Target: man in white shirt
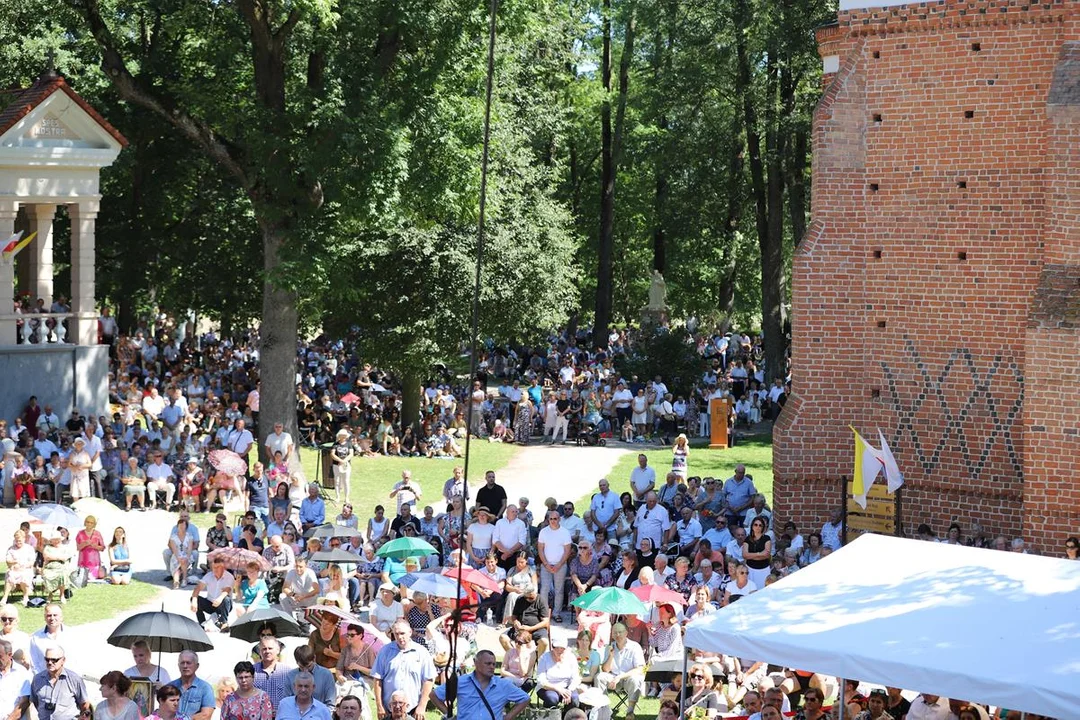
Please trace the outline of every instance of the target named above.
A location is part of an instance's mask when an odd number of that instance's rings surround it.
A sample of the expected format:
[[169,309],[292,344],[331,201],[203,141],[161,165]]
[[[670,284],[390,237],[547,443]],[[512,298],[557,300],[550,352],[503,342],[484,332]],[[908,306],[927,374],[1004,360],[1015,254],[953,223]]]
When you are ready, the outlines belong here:
[[923,693],[913,700],[906,716],[907,720],[948,720],[951,716],[949,699],[935,695]]
[[90,475],[91,481],[91,493],[97,492],[99,497],[105,497],[103,484],[104,476],[101,454],[103,450],[103,444],[97,433],[97,426],[93,420],[88,420],[83,435],[85,445],[84,449],[91,459]]
[[226,570],[224,558],[216,557],[211,564],[211,570],[198,581],[192,593],[190,603],[191,609],[196,615],[197,621],[201,624],[205,623],[207,614],[212,614],[216,616],[216,623],[219,629],[223,629],[228,623],[229,616],[232,610],[231,594],[234,582],[234,576]]
[[734,559],[741,563],[745,561],[741,550],[746,538],[746,529],[740,526],[735,526],[731,531],[733,538],[727,545],[725,549],[728,560]]
[[47,459],[50,458],[53,452],[58,452],[58,448],[56,444],[49,440],[44,429],[40,428],[37,431],[37,438],[34,442],[34,449],[41,455]]
[[626,626],[620,622],[612,626],[612,641],[608,647],[601,671],[596,678],[597,686],[606,690],[619,692],[627,696],[627,715],[633,714],[638,701],[645,691],[645,663],[643,649],[637,642],[628,639]]
[[684,505],[680,510],[681,516],[680,520],[671,527],[669,539],[669,543],[677,542],[679,546],[679,555],[693,557],[698,542],[702,536],[702,531],[700,523],[694,516],[693,508]]
[[51,647],[63,646],[65,641],[65,629],[63,623],[63,610],[59,604],[47,604],[44,609],[45,626],[30,636],[30,652],[31,672],[39,673],[47,669],[44,659],[46,650]]
[[553,619],[557,622],[562,622],[561,614],[563,606],[565,580],[567,576],[572,540],[570,532],[561,526],[562,517],[557,509],[546,512],[547,525],[539,532],[537,547],[537,558],[540,563],[540,593],[545,600],[553,590],[555,598]]
[[53,408],[50,404],[46,404],[41,415],[39,417],[37,423],[38,429],[44,430],[47,436],[51,436],[59,431],[60,427],[60,421],[58,415],[53,412]]
[[613,535],[620,506],[619,498],[610,488],[607,478],[599,480],[599,492],[593,495],[590,504],[590,511],[592,523],[589,529],[595,531],[603,528],[607,530],[609,538]]
[[623,381],[619,381],[616,386],[616,390],[612,397],[612,402],[617,416],[618,428],[621,428],[624,423],[631,418],[631,405],[633,401],[633,395]]
[[527,546],[529,533],[525,524],[518,516],[518,507],[512,504],[507,506],[504,516],[496,522],[493,537],[493,548],[498,556],[498,565],[506,571],[515,566],[517,553]]
[[6,640],[12,647],[12,653],[16,661],[20,663],[25,667],[29,667],[30,659],[30,635],[18,628],[19,620],[19,615],[16,607],[11,604],[0,605],[0,639]]
[[251,432],[245,428],[245,422],[242,418],[236,420],[226,439],[226,448],[235,452],[243,458],[246,458],[251,446],[254,442],[254,438]]
[[157,419],[160,415],[165,406],[165,400],[160,396],[156,387],[151,387],[149,394],[144,397],[142,401],[142,408],[148,423],[153,419]]
[[563,505],[562,512],[563,517],[561,523],[563,528],[570,532],[572,541],[576,543],[580,539],[587,533],[587,528],[583,519],[575,514],[575,507],[573,503],[568,501]]
[[11,643],[5,640],[0,640],[0,714],[7,720],[18,720],[28,718],[29,699],[31,692],[31,674],[24,666],[14,661],[13,656],[13,649]]
[[176,491],[176,487],[173,481],[175,474],[172,467],[163,463],[164,455],[158,452],[154,457],[152,463],[146,467],[145,472],[147,480],[147,487],[150,492],[151,509],[156,508],[156,492],[164,492],[166,496],[166,507],[171,507]]
[[650,490],[645,497],[645,505],[638,510],[636,519],[634,524],[636,532],[635,539],[635,547],[639,544],[642,538],[649,538],[654,548],[661,549],[664,536],[672,525],[667,509],[659,505],[656,493]]
[[307,564],[307,558],[303,556],[296,557],[294,568],[286,574],[279,602],[284,612],[291,613],[298,608],[305,608],[314,604],[320,593],[320,587],[317,575]]
[[639,454],[638,459],[638,466],[631,471],[630,479],[631,489],[636,509],[645,503],[646,494],[655,487],[656,474],[654,468],[648,466],[648,457],[644,454]]
[[283,460],[288,462],[294,447],[294,443],[290,433],[284,431],[284,425],[280,421],[274,424],[273,432],[267,436],[265,443],[266,456],[267,462],[273,462],[275,452],[281,452]]
[[397,507],[397,514],[401,514],[401,509],[403,505],[408,504],[413,506],[414,515],[416,513],[416,505],[422,495],[422,490],[419,484],[412,480],[412,475],[410,470],[403,470],[401,474],[401,480],[393,486],[389,496],[392,499],[396,499]]

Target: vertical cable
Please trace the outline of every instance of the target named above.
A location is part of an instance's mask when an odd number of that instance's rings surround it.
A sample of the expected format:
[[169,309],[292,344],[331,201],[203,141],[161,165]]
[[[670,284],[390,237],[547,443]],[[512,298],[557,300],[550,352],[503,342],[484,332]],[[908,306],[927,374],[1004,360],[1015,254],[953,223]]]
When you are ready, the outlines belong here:
[[[472,301],[470,368],[468,386],[467,413],[467,429],[464,453],[464,484],[461,513],[462,519],[461,526],[464,530],[469,482],[470,448],[473,424],[473,396],[472,385],[476,378],[479,337],[479,317],[482,262],[485,240],[487,181],[489,165],[490,126],[492,106],[498,0],[491,0],[490,7],[485,103],[482,149],[481,176],[474,285]],[[453,615],[449,633],[450,653],[447,669],[446,696],[449,717],[453,717],[457,690],[457,642],[460,628],[461,614],[460,609]],[[459,536],[459,555],[461,559],[456,578],[458,596],[462,591],[463,556],[464,540]]]

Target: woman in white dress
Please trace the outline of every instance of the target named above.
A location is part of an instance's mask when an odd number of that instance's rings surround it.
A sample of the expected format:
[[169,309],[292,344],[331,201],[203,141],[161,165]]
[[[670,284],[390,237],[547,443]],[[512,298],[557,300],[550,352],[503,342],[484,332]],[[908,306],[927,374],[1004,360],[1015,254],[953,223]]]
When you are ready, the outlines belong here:
[[644,389],[639,389],[638,393],[633,399],[631,406],[632,415],[631,422],[634,426],[635,432],[638,436],[644,436],[647,423],[647,419],[648,399],[646,398]]

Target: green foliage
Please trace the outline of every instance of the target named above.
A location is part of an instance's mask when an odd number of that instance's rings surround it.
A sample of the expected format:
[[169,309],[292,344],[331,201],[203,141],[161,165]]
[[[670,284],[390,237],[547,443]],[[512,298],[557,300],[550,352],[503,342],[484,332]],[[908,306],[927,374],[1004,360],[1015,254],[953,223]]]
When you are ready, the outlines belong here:
[[684,328],[649,334],[634,343],[632,350],[627,355],[616,357],[616,368],[623,377],[637,376],[643,381],[660,376],[674,396],[688,397],[694,383],[698,381],[705,370],[705,361],[698,352],[691,336]]

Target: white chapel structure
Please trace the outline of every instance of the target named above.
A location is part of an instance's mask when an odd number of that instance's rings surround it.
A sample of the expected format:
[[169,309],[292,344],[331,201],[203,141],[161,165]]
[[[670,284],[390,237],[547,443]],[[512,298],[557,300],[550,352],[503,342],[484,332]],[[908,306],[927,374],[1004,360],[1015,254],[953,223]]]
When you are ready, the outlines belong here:
[[[0,361],[0,416],[11,417],[20,413],[30,395],[37,395],[40,404],[50,403],[62,417],[76,407],[84,414],[104,412],[108,401],[108,349],[98,344],[98,311],[95,294],[95,224],[100,204],[99,171],[113,163],[128,141],[69,86],[61,75],[47,70],[30,87],[0,93],[0,222],[0,247],[20,229],[25,237],[37,233],[16,257],[3,252],[0,263]],[[53,224],[59,206],[65,206],[71,223],[71,287],[54,287]],[[70,298],[70,310],[62,313],[48,312],[59,297]]]

